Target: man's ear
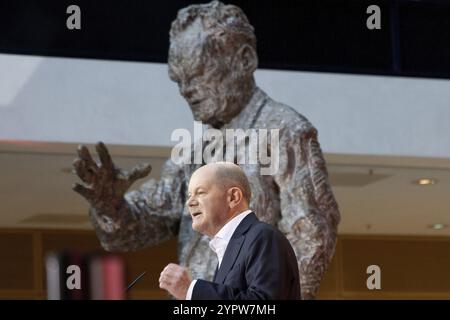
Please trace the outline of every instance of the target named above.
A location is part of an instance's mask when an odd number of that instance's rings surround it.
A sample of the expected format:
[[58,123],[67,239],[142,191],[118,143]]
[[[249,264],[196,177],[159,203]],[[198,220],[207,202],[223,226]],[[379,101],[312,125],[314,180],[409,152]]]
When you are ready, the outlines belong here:
[[243,195],[242,191],[238,188],[237,187],[233,187],[228,190],[228,199],[229,207],[232,208],[236,207],[236,206],[240,205],[243,200]]
[[258,60],[257,55],[255,51],[252,47],[247,44],[243,44],[238,50],[235,55],[233,59],[233,69],[240,75],[252,75],[256,69],[258,64]]

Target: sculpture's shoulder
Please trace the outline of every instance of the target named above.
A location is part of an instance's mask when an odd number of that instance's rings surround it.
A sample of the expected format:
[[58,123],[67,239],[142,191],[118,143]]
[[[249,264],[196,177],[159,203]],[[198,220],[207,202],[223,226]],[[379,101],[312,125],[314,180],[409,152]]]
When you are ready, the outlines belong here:
[[267,97],[266,103],[261,112],[258,122],[262,122],[267,128],[279,129],[281,134],[287,134],[291,135],[295,134],[303,136],[313,134],[317,134],[317,130],[309,120],[303,115],[290,106]]

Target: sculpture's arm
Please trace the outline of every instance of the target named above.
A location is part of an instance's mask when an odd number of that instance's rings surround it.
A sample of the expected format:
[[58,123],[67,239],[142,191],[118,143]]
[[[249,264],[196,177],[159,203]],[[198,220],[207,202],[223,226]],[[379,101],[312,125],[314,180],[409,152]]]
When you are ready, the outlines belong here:
[[322,278],[329,265],[334,254],[337,232],[337,225],[340,219],[339,211],[330,186],[326,167],[320,146],[317,139],[317,131],[310,125],[306,130],[295,130],[291,128],[283,132],[280,137],[280,167],[274,178],[280,189],[281,219],[278,227],[284,232],[291,243],[297,256],[299,267],[302,296],[302,299],[313,299],[318,289]]
[[74,162],[75,171],[84,184],[75,184],[73,189],[84,197],[90,204],[90,217],[102,246],[109,251],[125,251],[136,250],[143,247],[157,244],[172,237],[177,235],[184,202],[184,176],[183,171],[169,160],[165,163],[159,182],[151,179],[137,190],[126,193],[130,186],[138,179],[147,176],[152,167],[147,164],[137,166],[129,172],[120,169],[115,166],[104,143],[98,143],[96,147],[100,160],[99,164],[95,162],[85,146],[80,146],[78,150],[78,157]]

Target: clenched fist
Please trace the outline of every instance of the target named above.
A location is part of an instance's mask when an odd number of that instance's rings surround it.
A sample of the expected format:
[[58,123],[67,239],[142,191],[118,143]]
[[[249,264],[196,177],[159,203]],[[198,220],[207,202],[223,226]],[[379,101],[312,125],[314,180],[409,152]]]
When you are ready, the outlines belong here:
[[159,287],[166,290],[178,300],[182,300],[186,299],[186,295],[189,287],[192,281],[192,279],[187,268],[185,268],[173,263],[169,263],[163,270],[160,275],[159,282]]

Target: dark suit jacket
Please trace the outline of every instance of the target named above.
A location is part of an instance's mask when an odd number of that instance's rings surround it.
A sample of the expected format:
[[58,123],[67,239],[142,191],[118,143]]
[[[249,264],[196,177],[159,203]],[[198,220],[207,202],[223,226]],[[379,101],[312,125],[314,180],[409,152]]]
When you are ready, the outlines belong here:
[[198,279],[192,291],[192,299],[215,300],[215,299],[232,300],[286,299],[300,299],[300,293],[299,274],[296,256],[289,242],[282,233],[270,225],[258,220],[254,213],[250,213],[240,223],[234,233],[226,249],[221,265],[216,274],[213,282]]

